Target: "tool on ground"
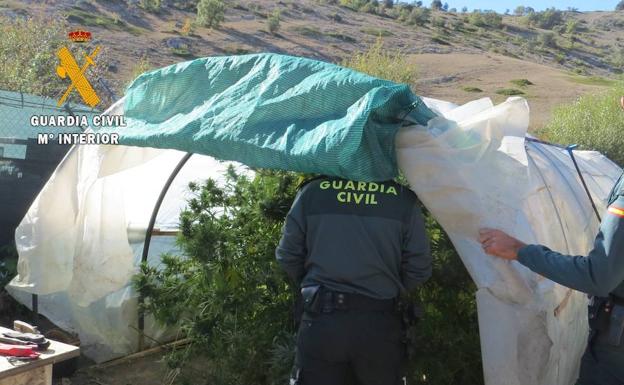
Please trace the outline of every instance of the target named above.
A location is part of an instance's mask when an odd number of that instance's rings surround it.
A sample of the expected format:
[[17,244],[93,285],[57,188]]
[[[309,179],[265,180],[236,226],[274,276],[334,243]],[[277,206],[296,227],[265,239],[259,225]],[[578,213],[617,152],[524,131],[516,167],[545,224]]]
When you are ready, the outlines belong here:
[[23,321],[17,320],[16,319],[13,323],[13,330],[18,331],[16,332],[28,333],[39,334],[38,328],[37,327]]
[[39,353],[34,350],[38,347],[35,345],[27,345],[21,346],[4,344],[0,344],[0,355],[4,356],[15,357],[25,357],[29,358],[34,359],[39,357],[40,353]]
[[37,350],[45,350],[49,347],[50,343],[42,334],[25,333],[17,332],[4,332],[0,337],[0,341],[5,343],[21,345],[28,344],[32,345],[33,344],[37,345]]

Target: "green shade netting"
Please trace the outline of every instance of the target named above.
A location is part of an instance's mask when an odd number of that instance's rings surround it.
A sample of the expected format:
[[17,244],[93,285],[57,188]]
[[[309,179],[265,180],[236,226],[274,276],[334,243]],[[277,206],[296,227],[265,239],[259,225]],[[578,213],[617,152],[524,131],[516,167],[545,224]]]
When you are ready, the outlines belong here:
[[376,78],[332,64],[303,58],[273,54],[252,55],[202,58],[170,66],[144,74],[135,80],[127,90],[124,108],[127,126],[107,130],[119,133],[119,143],[125,145],[174,149],[213,156],[220,159],[239,161],[249,166],[333,175],[362,181],[387,180],[399,174],[395,156],[394,137],[400,126],[407,120],[423,124],[435,116],[407,86]]

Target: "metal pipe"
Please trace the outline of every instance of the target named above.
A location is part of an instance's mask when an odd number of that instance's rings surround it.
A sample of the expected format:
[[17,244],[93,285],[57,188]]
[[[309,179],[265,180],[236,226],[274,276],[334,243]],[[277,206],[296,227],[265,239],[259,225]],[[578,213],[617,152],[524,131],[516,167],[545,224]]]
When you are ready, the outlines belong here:
[[[165,183],[162,189],[153,209],[146,233],[141,260],[142,264],[147,262],[152,233],[157,217],[159,211],[166,194],[175,178],[183,167],[193,154],[194,153],[186,153],[180,160]],[[144,347],[144,338],[145,316],[143,308],[144,302],[144,298],[141,292],[139,292],[138,305],[138,329],[139,333],[138,346],[138,351],[142,351]]]

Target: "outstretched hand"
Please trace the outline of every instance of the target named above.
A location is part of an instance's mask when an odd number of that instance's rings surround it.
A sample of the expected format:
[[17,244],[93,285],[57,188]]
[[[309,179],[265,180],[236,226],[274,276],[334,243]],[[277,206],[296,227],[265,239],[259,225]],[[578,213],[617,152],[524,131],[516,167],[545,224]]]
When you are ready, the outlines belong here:
[[508,260],[517,260],[518,251],[523,247],[526,246],[524,243],[500,230],[494,229],[484,228],[479,230],[479,241],[481,242],[483,249],[487,254]]

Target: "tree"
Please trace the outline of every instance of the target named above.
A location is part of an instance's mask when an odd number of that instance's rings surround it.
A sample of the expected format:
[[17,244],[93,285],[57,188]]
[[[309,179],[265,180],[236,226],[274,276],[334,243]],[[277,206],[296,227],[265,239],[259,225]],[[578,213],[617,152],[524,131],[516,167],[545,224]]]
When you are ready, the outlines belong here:
[[442,10],[443,6],[441,0],[432,0],[430,8],[433,10]]
[[463,8],[462,6],[461,12],[463,13],[467,13],[468,11],[468,7],[464,6]]
[[615,10],[617,11],[621,11],[624,10],[624,0],[621,0],[616,6]]
[[225,11],[225,4],[223,0],[200,0],[197,6],[197,20],[198,24],[207,27],[217,29],[225,19],[224,15]]
[[442,8],[446,13],[449,9],[449,4],[445,2]]
[[276,34],[278,31],[280,27],[280,13],[279,9],[275,9],[272,13],[268,18],[267,20],[269,32],[272,34]]
[[384,4],[386,8],[393,8],[394,4],[394,0],[384,0]]

